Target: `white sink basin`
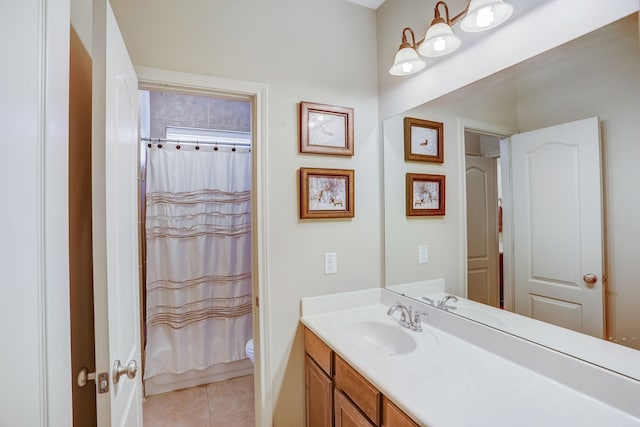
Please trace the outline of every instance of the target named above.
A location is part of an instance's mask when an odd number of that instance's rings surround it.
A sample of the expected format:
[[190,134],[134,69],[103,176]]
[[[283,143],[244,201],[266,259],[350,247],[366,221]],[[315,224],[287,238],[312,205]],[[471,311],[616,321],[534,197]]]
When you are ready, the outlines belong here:
[[400,326],[391,326],[381,322],[366,320],[347,323],[344,328],[343,333],[348,336],[352,343],[362,351],[373,352],[388,355],[401,355],[413,352],[417,347],[416,339],[403,330]]

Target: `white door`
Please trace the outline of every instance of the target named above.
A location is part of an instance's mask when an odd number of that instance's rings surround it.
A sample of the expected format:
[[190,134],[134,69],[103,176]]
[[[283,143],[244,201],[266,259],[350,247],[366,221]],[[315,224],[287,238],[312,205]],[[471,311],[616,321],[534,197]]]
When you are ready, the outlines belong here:
[[517,313],[602,338],[604,326],[603,289],[603,252],[602,203],[599,123],[596,117],[512,136],[512,170],[513,188],[515,307]]
[[[134,364],[138,366],[141,360],[138,249],[138,118],[137,79],[109,3],[105,2],[94,11],[94,31],[93,144],[92,148],[94,277],[96,344],[96,365],[98,373],[109,372],[109,392],[97,394],[98,426],[142,426],[142,387],[141,376]],[[115,364],[121,362],[123,371],[119,378]]]
[[467,273],[468,277],[467,286],[467,298],[479,302],[494,306],[499,306],[499,281],[497,191],[497,167],[496,160],[491,158],[475,156],[466,156],[467,229]]

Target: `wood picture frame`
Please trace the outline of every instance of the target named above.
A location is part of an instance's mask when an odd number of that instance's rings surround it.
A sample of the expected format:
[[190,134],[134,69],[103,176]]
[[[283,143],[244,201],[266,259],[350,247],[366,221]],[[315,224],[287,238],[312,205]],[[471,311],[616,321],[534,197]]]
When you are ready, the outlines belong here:
[[355,191],[354,170],[338,169],[304,168],[299,168],[299,211],[300,219],[339,218],[354,218],[354,195]]
[[445,175],[434,175],[428,174],[406,173],[406,216],[445,216],[445,198],[446,194]]
[[299,147],[300,153],[306,153],[345,156],[353,156],[354,152],[354,112],[353,108],[336,106],[307,102],[299,102]]
[[405,161],[416,161],[438,163],[444,163],[444,128],[443,123],[408,117],[404,117],[404,155]]

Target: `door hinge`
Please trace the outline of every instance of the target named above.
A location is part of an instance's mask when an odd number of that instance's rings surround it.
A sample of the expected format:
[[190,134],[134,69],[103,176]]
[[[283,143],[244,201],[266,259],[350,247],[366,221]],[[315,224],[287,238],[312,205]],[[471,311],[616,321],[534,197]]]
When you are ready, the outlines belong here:
[[256,296],[255,298],[255,302],[256,308],[259,308],[259,297]]
[[109,375],[107,372],[99,373],[97,376],[97,382],[96,379],[96,372],[89,372],[88,368],[82,368],[78,374],[77,383],[79,387],[84,387],[87,385],[88,381],[96,381],[97,388],[99,394],[109,392]]

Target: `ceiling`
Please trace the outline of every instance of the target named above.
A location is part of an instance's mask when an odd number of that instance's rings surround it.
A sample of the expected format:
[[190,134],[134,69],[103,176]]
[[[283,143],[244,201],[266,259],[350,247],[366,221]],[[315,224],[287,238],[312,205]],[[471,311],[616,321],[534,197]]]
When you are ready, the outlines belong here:
[[376,10],[385,0],[347,0],[347,1],[363,6]]
[[[518,16],[531,9],[543,3],[545,3],[549,0],[517,0],[509,3],[514,3],[514,15],[511,19]],[[383,4],[385,0],[345,0],[352,3],[360,5],[371,9],[376,10]]]

